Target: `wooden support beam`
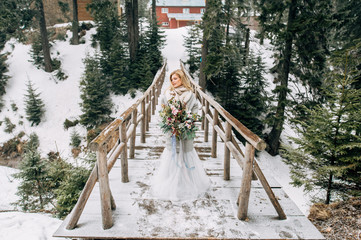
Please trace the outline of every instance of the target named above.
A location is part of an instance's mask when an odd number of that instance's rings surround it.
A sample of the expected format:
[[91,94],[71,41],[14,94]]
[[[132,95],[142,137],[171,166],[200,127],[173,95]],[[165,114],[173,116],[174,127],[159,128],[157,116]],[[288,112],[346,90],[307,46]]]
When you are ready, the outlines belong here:
[[[224,180],[230,180],[230,151],[227,146],[226,143],[224,146]],[[225,143],[231,140],[231,134],[232,126],[227,122],[225,134]]]
[[277,199],[274,194],[263,173],[258,165],[256,161],[254,161],[254,170],[258,177],[270,200],[273,205],[279,216],[279,219],[283,220],[287,218],[287,217]]
[[121,124],[120,131],[120,136],[121,142],[125,144],[125,145],[121,153],[121,163],[122,181],[124,183],[129,182],[128,173],[128,168],[127,149],[127,137],[126,128],[125,124]]
[[238,198],[238,211],[237,215],[238,219],[242,220],[246,220],[247,217],[249,200],[251,187],[252,173],[255,150],[255,149],[252,145],[247,142],[246,144],[245,161],[245,165],[243,169],[242,181],[241,185],[240,194]]
[[211,156],[212,158],[216,158],[217,156],[217,131],[215,130],[215,126],[217,126],[219,122],[218,115],[218,113],[216,109],[214,109],[213,119],[212,124],[213,124],[212,133],[212,141],[211,152]]
[[100,197],[101,205],[102,221],[103,229],[108,229],[112,227],[113,225],[112,213],[111,208],[111,196],[109,184],[109,180],[107,166],[107,161],[106,157],[107,153],[107,149],[106,145],[104,145],[97,151],[97,155],[98,173],[99,179]]

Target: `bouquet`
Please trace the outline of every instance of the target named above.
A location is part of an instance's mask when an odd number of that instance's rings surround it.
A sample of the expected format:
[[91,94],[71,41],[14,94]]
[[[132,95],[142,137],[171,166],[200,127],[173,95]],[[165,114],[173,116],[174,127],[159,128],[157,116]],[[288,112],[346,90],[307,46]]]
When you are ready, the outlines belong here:
[[186,104],[174,99],[174,97],[168,101],[166,105],[162,104],[162,108],[159,113],[161,120],[160,126],[164,133],[170,132],[171,136],[175,136],[178,140],[187,139],[195,139],[195,131],[199,129],[194,123],[201,120],[201,116],[197,115],[199,114],[192,113],[186,109]]

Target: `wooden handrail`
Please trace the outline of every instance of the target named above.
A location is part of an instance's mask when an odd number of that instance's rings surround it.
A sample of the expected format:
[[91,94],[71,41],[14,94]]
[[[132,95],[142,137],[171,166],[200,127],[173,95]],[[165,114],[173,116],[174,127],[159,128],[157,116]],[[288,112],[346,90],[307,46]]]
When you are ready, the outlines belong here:
[[[284,212],[256,161],[255,158],[255,149],[262,151],[266,148],[266,143],[258,136],[251,131],[227,111],[217,102],[202,91],[201,87],[193,81],[189,74],[184,67],[183,63],[181,62],[181,68],[189,79],[194,90],[195,95],[200,101],[202,105],[202,130],[204,130],[204,142],[208,141],[208,130],[209,122],[212,126],[212,140],[211,157],[217,157],[217,134],[224,141],[224,172],[223,176],[224,180],[230,180],[230,156],[231,152],[239,165],[243,169],[242,182],[238,199],[237,198],[238,210],[237,217],[242,220],[247,219],[248,206],[251,187],[251,181],[259,179],[269,198],[276,210],[280,219],[286,219]],[[246,141],[245,153],[243,153],[232,132],[232,128],[240,134],[241,134]],[[224,119],[225,128],[223,127],[218,115],[221,115]],[[213,108],[213,114],[211,108]]]
[[[108,174],[114,165],[120,154],[121,156],[122,178],[122,182],[128,182],[128,160],[127,152],[129,139],[130,158],[134,156],[136,129],[141,120],[141,142],[145,142],[145,126],[149,125],[150,117],[149,115],[155,112],[155,108],[156,100],[159,96],[165,77],[166,62],[155,76],[153,82],[140,98],[131,106],[105,128],[89,145],[89,149],[97,153],[97,162],[89,177],[79,198],[71,213],[66,229],[70,230],[75,228],[84,209],[86,203],[98,179],[101,197],[101,205],[103,229],[108,229],[113,225],[113,221],[111,211],[116,208],[115,203],[109,185]],[[107,146],[111,138],[119,128],[119,135],[114,145],[107,152]],[[140,105],[140,110],[137,109]]]

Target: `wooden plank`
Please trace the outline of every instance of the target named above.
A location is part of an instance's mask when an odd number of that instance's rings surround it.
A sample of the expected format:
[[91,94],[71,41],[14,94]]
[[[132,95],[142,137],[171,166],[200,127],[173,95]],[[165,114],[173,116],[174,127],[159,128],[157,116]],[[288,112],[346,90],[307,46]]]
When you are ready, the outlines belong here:
[[217,124],[215,127],[214,125],[214,130],[216,130],[216,131],[219,135],[222,140],[225,141],[226,141],[226,137],[224,131],[222,130],[221,129]]
[[233,156],[236,160],[239,166],[243,169],[244,169],[244,158],[240,152],[239,152],[231,141],[227,141],[229,142],[226,142],[226,144],[228,148],[231,152]]
[[103,145],[97,152],[98,175],[99,179],[99,183],[100,197],[101,203],[102,223],[103,229],[108,229],[112,227],[113,225],[112,213],[111,208],[111,196],[109,184],[109,180],[107,167],[106,150],[106,145]]
[[269,198],[271,202],[275,208],[279,216],[279,219],[286,219],[287,217],[284,212],[276,197],[275,196],[264,175],[257,163],[255,160],[254,165],[254,169],[259,179]]
[[240,191],[240,195],[238,199],[238,203],[239,205],[237,215],[238,219],[242,220],[246,220],[247,218],[248,207],[250,194],[251,187],[252,173],[253,163],[254,159],[255,149],[252,145],[247,142],[246,145],[246,153],[245,164],[243,170],[242,182]]
[[[225,143],[224,150],[224,180],[229,180],[230,178],[230,151],[226,144]],[[227,142],[231,140],[231,133],[232,127],[228,122],[226,126],[225,138],[225,142]]]

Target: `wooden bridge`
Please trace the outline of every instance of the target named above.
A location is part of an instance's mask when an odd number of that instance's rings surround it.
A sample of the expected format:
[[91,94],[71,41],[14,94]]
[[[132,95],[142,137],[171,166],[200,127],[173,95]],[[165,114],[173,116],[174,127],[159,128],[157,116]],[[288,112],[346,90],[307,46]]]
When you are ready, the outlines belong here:
[[[188,238],[207,239],[211,238],[234,239],[325,239],[312,224],[300,211],[275,180],[260,167],[255,157],[255,150],[263,151],[266,146],[263,140],[249,130],[211,98],[204,93],[196,83],[192,81],[194,91],[202,107],[203,122],[199,124],[201,130],[196,133],[195,148],[212,183],[211,189],[205,196],[193,201],[178,203],[155,199],[149,192],[151,178],[159,163],[159,157],[163,150],[165,141],[158,126],[159,119],[157,113],[158,98],[161,93],[166,71],[166,63],[158,72],[152,84],[140,99],[110,124],[90,143],[90,149],[97,152],[97,162],[74,208],[54,234],[55,237],[87,239],[181,239]],[[235,138],[234,132],[241,134],[246,140],[245,146]]]

